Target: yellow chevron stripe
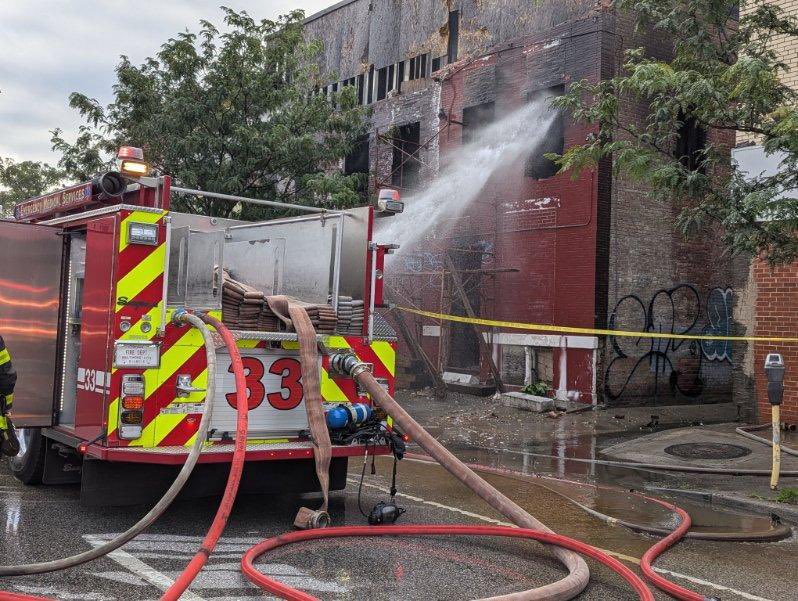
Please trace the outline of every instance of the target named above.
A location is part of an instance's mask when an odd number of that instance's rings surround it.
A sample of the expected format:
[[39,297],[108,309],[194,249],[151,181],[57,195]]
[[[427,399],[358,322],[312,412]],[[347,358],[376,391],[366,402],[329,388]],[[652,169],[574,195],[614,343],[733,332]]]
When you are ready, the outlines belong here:
[[[153,282],[157,277],[163,273],[165,265],[165,259],[166,245],[162,244],[156,248],[143,260],[127,274],[117,282],[117,298],[124,297],[131,299],[135,298],[141,291]],[[116,311],[123,309],[124,305],[116,304]]]
[[7,363],[11,360],[10,354],[7,348],[4,348],[0,353],[0,366],[1,366]]
[[119,398],[117,397],[109,404],[108,411],[107,436],[111,436],[116,430],[118,426],[119,408]]
[[323,400],[329,402],[349,402],[350,400],[337,384],[330,376],[327,370],[321,369],[320,387]]
[[128,229],[130,223],[157,223],[165,217],[166,212],[160,213],[155,213],[139,211],[135,211],[123,220],[121,226],[119,245],[119,252],[122,252],[128,245]]
[[382,363],[392,376],[395,374],[395,365],[396,353],[390,342],[382,341],[374,341],[370,346],[373,351],[379,358]]
[[344,337],[338,336],[329,336],[325,341],[326,346],[329,348],[342,349],[346,349],[351,348],[349,344]]
[[[155,308],[148,311],[145,315],[148,319],[143,318],[134,323],[128,331],[121,334],[118,340],[128,340],[132,339],[139,340],[151,340],[157,333],[160,323],[161,312],[163,301],[160,301]],[[151,331],[145,333],[141,329],[141,325],[147,321],[152,325]]]

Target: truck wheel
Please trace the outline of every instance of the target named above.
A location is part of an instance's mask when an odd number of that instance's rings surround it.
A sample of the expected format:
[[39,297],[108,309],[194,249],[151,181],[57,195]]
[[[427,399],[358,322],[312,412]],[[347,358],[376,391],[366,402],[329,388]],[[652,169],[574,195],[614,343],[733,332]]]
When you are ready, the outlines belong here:
[[26,485],[32,485],[41,483],[43,474],[45,457],[46,443],[40,428],[18,428],[17,433],[20,444],[20,452],[14,457],[8,458],[10,469],[14,476]]

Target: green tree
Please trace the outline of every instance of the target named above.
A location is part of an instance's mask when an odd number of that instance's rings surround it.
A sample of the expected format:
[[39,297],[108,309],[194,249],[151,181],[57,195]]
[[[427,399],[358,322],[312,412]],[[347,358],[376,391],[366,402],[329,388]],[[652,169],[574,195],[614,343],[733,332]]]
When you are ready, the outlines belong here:
[[[160,173],[172,175],[179,186],[294,203],[344,207],[361,203],[358,176],[344,177],[333,169],[365,130],[367,110],[358,106],[354,87],[347,87],[330,97],[315,92],[320,84],[315,60],[322,49],[318,42],[305,42],[302,30],[303,11],[295,11],[279,19],[256,21],[246,13],[224,8],[225,32],[202,20],[199,34],[183,32],[165,42],[156,56],[135,67],[124,55],[116,70],[113,102],[106,106],[78,92],[70,95],[70,104],[87,120],[74,143],[67,142],[58,129],[53,132],[53,148],[63,156],[59,164],[74,179],[84,179],[111,164],[116,149],[123,144],[143,147],[147,158]],[[172,205],[179,210],[246,219],[263,217],[268,212],[256,206],[177,195]]]
[[[616,9],[635,12],[638,27],[666,32],[673,42],[672,59],[662,60],[648,55],[643,48],[627,49],[622,70],[615,78],[594,84],[584,81],[574,83],[556,103],[573,111],[575,118],[595,127],[595,134],[584,144],[572,147],[557,159],[562,171],[595,166],[600,159],[611,157],[615,171],[648,184],[653,194],[677,200],[681,209],[678,223],[685,233],[695,233],[720,222],[726,247],[733,253],[758,253],[774,263],[788,262],[798,257],[798,202],[783,193],[798,189],[798,113],[796,92],[785,85],[780,77],[789,70],[771,45],[777,35],[795,39],[798,34],[798,20],[765,0],[747,0],[749,11],[736,21],[737,0],[615,0]],[[756,175],[747,182],[738,171],[729,168],[729,149],[714,136],[692,157],[678,150],[677,137],[686,127],[754,136],[767,152],[784,156],[778,175]],[[626,99],[649,106],[647,119],[640,123],[630,122],[622,110]]]
[[45,163],[30,161],[25,161],[17,163],[10,159],[0,157],[0,188],[6,188],[0,190],[0,215],[7,216],[11,214],[15,204],[25,199],[41,195],[49,189],[57,185],[63,176],[61,171]]

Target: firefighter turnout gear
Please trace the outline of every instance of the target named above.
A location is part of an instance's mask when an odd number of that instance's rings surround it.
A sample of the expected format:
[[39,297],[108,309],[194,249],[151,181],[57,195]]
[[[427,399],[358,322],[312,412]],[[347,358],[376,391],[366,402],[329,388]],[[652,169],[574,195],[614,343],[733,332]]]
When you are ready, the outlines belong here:
[[13,366],[9,352],[1,335],[0,338],[0,451],[6,456],[16,456],[19,451],[19,443],[12,423],[8,415],[13,403],[13,394],[16,382],[17,376]]

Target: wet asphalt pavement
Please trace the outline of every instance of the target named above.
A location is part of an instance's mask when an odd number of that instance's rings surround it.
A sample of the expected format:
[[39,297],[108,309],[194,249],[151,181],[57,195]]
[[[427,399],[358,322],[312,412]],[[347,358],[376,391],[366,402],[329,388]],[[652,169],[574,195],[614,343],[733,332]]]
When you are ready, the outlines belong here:
[[[494,539],[424,538],[398,539],[381,538],[304,543],[277,551],[261,560],[261,570],[323,599],[472,599],[539,586],[563,576],[560,566],[536,543]],[[193,555],[216,509],[215,499],[177,502],[153,528],[115,554],[82,567],[55,574],[4,579],[1,589],[67,600],[155,600]],[[132,525],[148,508],[82,508],[76,487],[25,487],[14,480],[3,465],[0,469],[0,524],[3,528],[2,555],[4,564],[54,558],[83,551]],[[793,599],[798,545],[794,539],[777,543],[721,543],[687,540],[657,562],[676,582],[720,599]],[[206,600],[265,598],[240,575],[239,560],[245,549],[264,538],[289,530],[297,508],[309,499],[259,496],[239,499],[218,550],[184,599]],[[567,502],[560,494],[518,479],[486,474],[487,479],[553,529],[620,555],[631,566],[656,539],[604,524]],[[437,466],[406,460],[400,464],[398,501],[406,510],[402,523],[497,523],[503,519]],[[331,512],[335,525],[365,525],[358,510],[357,493],[361,460],[351,460],[348,490],[332,495]],[[591,560],[591,584],[579,599],[635,599],[623,581]],[[365,510],[387,497],[391,462],[381,458],[374,476],[368,474],[361,498]],[[717,520],[719,528],[766,528],[759,522],[726,514]],[[623,497],[597,500],[609,512],[623,513]],[[520,469],[510,457],[493,457],[493,463]],[[671,516],[651,513],[651,521],[667,524]],[[638,521],[646,512],[629,501]],[[584,502],[585,490],[573,490],[573,496]],[[701,516],[712,527],[712,510]]]

